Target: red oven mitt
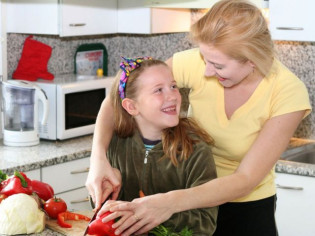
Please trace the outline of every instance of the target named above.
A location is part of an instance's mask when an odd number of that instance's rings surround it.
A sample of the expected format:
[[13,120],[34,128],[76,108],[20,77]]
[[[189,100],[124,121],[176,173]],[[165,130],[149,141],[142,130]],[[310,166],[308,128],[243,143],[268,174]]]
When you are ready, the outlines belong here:
[[54,80],[54,75],[48,72],[47,65],[52,52],[52,48],[48,45],[32,39],[33,36],[28,36],[25,41],[21,57],[17,67],[12,76],[13,79],[18,79],[31,81],[35,81],[39,78],[49,80]]

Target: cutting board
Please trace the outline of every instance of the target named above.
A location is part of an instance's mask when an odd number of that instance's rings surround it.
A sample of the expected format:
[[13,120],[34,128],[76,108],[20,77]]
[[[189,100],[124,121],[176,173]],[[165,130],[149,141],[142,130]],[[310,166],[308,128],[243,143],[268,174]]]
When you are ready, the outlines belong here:
[[[72,228],[64,228],[60,227],[57,223],[57,220],[49,219],[50,220],[46,220],[46,227],[48,228],[64,235],[71,236],[83,236],[84,233],[86,228],[87,227],[89,222],[87,221],[82,220],[76,221],[72,221],[70,220],[65,222],[72,224]],[[78,212],[75,213],[77,213],[85,215],[91,218],[93,216],[94,212],[92,211],[82,211]]]

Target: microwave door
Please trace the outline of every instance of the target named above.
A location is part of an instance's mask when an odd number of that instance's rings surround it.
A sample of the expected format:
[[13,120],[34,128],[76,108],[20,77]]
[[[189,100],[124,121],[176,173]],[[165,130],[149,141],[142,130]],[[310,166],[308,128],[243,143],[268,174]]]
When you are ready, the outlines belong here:
[[107,93],[106,88],[100,88],[98,87],[87,90],[84,86],[80,86],[81,90],[80,89],[68,91],[65,90],[61,91],[61,95],[57,96],[62,100],[58,103],[57,120],[58,125],[57,128],[57,139],[64,139],[90,134],[92,134],[94,130],[96,119],[98,113],[102,103],[105,98]]

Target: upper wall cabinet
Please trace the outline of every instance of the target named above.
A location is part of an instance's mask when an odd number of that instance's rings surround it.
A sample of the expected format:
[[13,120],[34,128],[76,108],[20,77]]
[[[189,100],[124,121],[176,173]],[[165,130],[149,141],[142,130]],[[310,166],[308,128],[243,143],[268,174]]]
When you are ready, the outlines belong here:
[[149,7],[153,7],[172,8],[196,8],[194,9],[202,8],[200,9],[206,8],[210,8],[219,0],[144,0],[144,5]]
[[159,33],[180,32],[184,32],[189,31],[191,23],[191,13],[189,9],[182,9],[156,8],[144,7],[146,2],[143,0],[118,0],[118,33],[135,33],[144,34]]
[[88,0],[90,1],[82,0],[31,0],[8,0],[7,9],[7,32],[37,34],[50,34],[63,36],[91,35],[113,33],[117,32],[117,0]]
[[[203,8],[211,8],[215,3],[219,1],[220,0],[144,0],[144,2],[145,6],[154,7],[173,8],[196,8],[194,9]],[[264,2],[268,0],[251,0],[249,1],[253,3],[260,8],[264,7]]]
[[269,0],[269,9],[270,29],[272,37],[275,40],[303,41],[315,41],[315,30],[314,23],[315,17],[314,13],[315,5],[315,0],[289,0],[291,1],[284,0]]

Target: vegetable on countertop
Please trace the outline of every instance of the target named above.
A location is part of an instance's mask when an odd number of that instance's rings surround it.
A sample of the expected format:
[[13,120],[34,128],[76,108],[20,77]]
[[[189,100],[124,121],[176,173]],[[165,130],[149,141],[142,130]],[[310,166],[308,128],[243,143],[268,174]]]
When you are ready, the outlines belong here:
[[8,175],[4,173],[0,170],[0,183],[8,178]]
[[62,212],[58,214],[57,222],[59,226],[63,227],[64,228],[71,228],[72,226],[72,225],[64,221],[69,220],[77,220],[75,221],[81,220],[90,221],[90,218],[84,215],[67,211],[66,212]]
[[45,213],[39,209],[38,205],[34,199],[34,198],[26,194],[21,193],[12,195],[3,200],[0,205],[0,234],[10,235],[38,233],[43,231],[45,227]]
[[115,221],[113,220],[106,222],[108,223],[103,223],[102,220],[105,217],[110,214],[112,213],[108,211],[109,212],[106,212],[98,218],[93,221],[88,225],[88,229],[87,233],[90,235],[103,236],[116,236],[114,232],[116,230],[112,228],[112,226]]
[[23,172],[15,171],[14,170],[14,175],[1,182],[0,187],[0,193],[5,195],[10,196],[14,194],[24,193],[30,195],[32,194],[32,188],[31,181]]
[[33,191],[34,192],[42,199],[45,201],[49,200],[49,199],[54,197],[54,191],[51,185],[48,184],[44,182],[36,180],[31,180],[31,183]]
[[61,198],[53,197],[46,201],[44,205],[44,209],[50,218],[55,219],[57,219],[59,213],[61,213],[67,211],[67,206],[66,202],[62,199]]
[[179,232],[175,232],[169,228],[166,227],[162,225],[160,225],[149,231],[149,235],[160,236],[192,236],[193,234],[192,230],[189,230],[187,226]]

